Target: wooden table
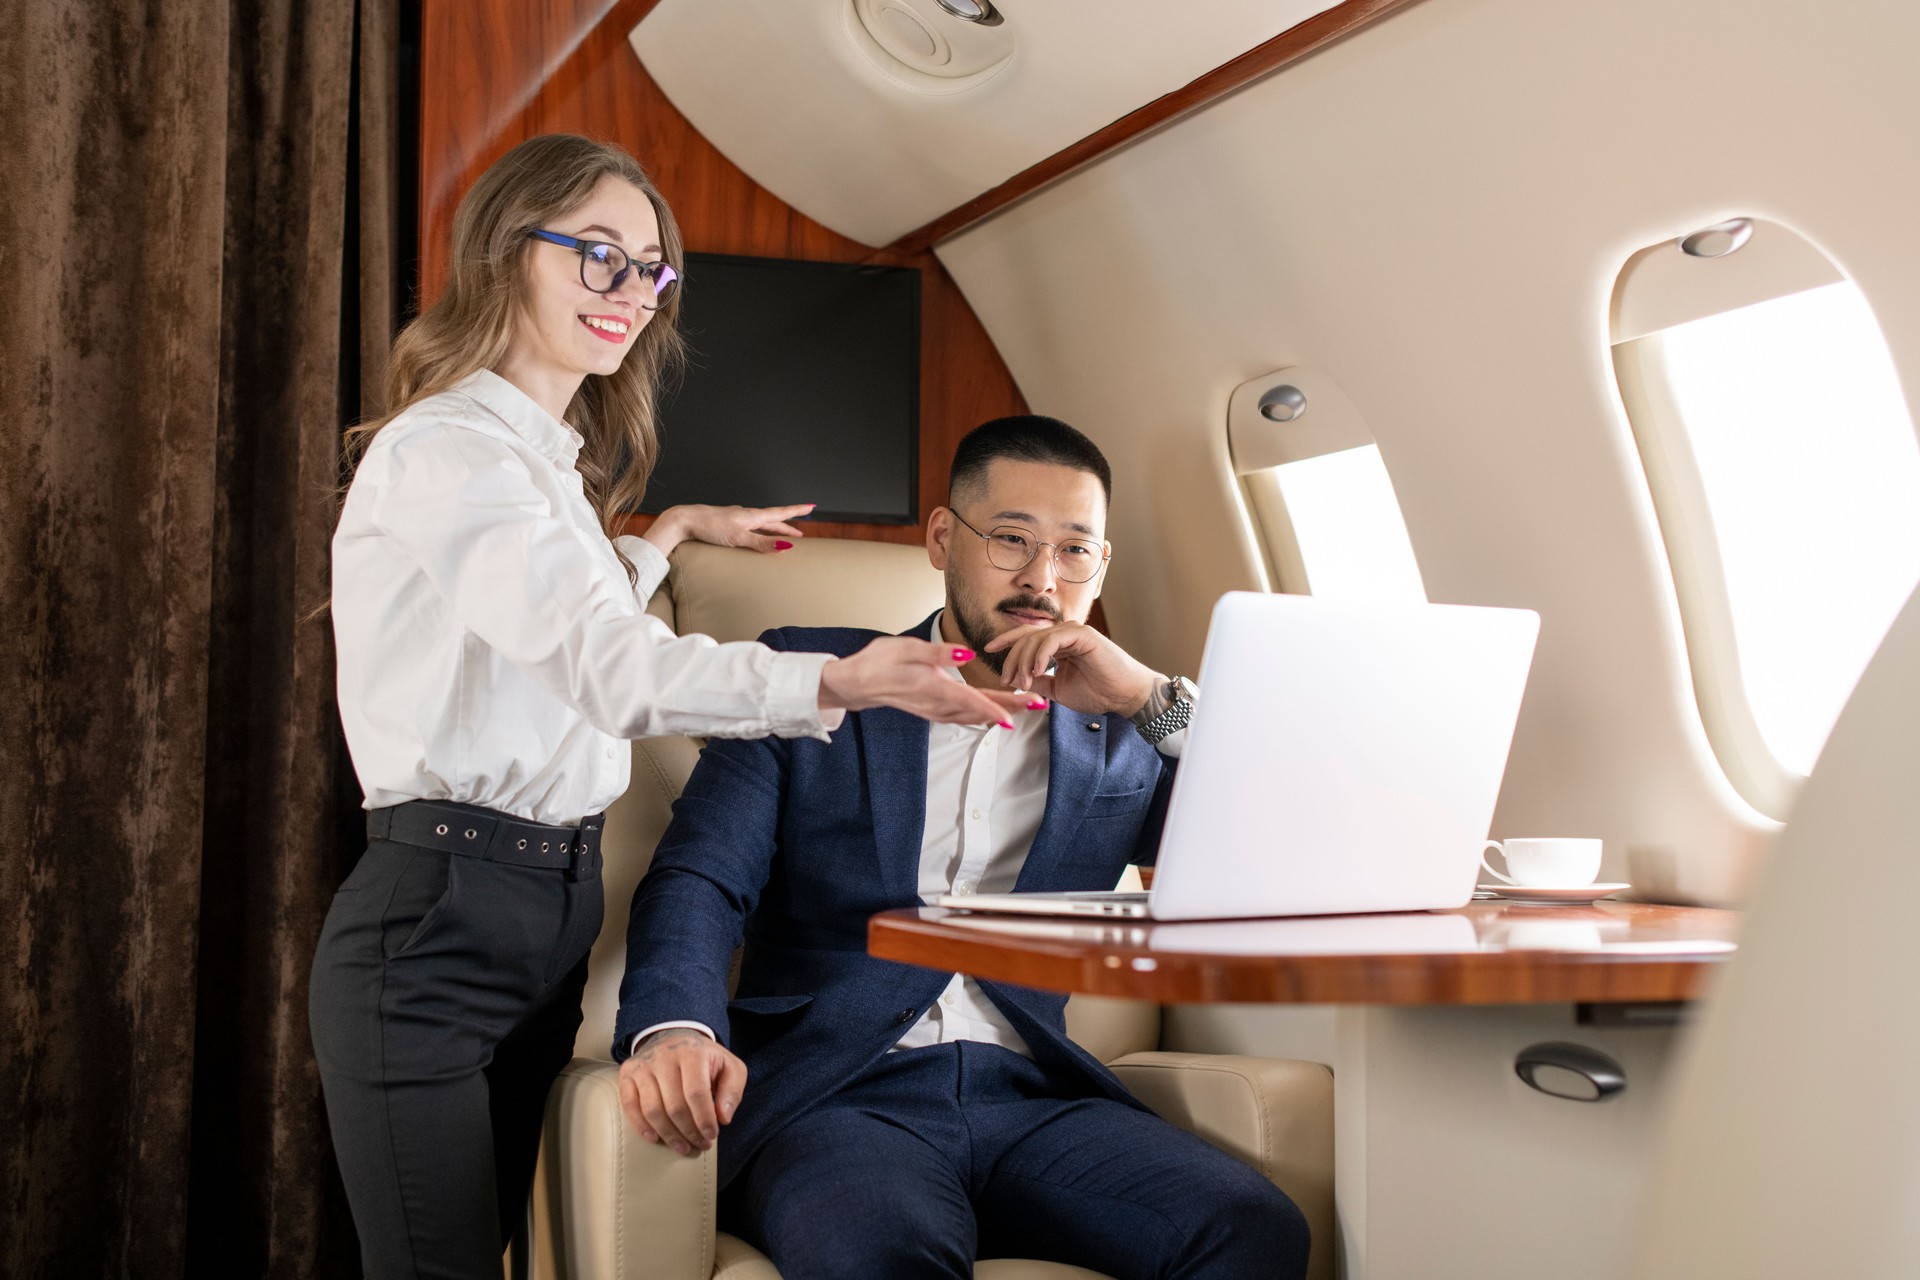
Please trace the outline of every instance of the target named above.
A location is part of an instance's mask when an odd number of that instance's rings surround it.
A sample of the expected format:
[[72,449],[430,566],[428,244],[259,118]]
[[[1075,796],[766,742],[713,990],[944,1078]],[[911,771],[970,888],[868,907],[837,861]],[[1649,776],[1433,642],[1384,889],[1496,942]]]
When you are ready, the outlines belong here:
[[1695,998],[1719,961],[1733,950],[1736,912],[1616,901],[1574,908],[1476,901],[1457,911],[1165,924],[1134,924],[981,914],[926,908],[881,912],[870,920],[868,950],[877,957],[1037,988],[1174,1003],[1237,1002],[1333,1004],[1442,1005],[1665,1003]]

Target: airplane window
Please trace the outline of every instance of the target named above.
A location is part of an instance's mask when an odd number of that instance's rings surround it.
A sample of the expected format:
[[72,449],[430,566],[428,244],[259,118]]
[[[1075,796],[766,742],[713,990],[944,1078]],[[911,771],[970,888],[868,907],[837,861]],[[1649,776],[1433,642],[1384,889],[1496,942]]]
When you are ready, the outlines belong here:
[[[1643,457],[1675,575],[1695,683],[1712,744],[1736,787],[1761,812],[1783,819],[1796,783],[1810,771],[1839,712],[1897,612],[1920,581],[1920,446],[1883,337],[1861,290],[1844,277],[1779,294],[1754,282],[1720,295],[1745,304],[1688,318],[1684,307],[1665,316],[1680,321],[1620,341],[1620,317],[1633,310],[1616,299],[1615,363],[1625,404]],[[1712,264],[1679,264],[1675,255],[1653,260],[1659,272],[1674,273]],[[1793,234],[1767,226],[1776,246]],[[1765,262],[1746,270],[1758,282]]]
[[[1271,467],[1246,477],[1252,506],[1273,557],[1279,589],[1325,597],[1425,601],[1424,587],[1393,488],[1377,446],[1369,444]],[[1273,556],[1275,540],[1292,543],[1284,553]]]
[[1807,774],[1851,689],[1920,576],[1920,451],[1884,341],[1858,288],[1848,281],[1682,325],[1660,334],[1668,377],[1696,458],[1720,548],[1743,679],[1764,739],[1785,766]]
[[1359,409],[1326,372],[1305,366],[1289,366],[1240,385],[1231,394],[1228,412],[1229,448],[1273,590],[1350,599],[1425,600],[1424,587],[1408,534],[1383,458]]

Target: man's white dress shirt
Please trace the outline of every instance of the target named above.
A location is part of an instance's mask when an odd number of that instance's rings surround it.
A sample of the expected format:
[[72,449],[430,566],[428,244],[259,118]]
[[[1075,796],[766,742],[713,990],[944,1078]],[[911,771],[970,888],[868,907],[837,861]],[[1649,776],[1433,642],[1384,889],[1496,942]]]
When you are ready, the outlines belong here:
[[[1003,893],[1013,891],[1042,820],[1050,779],[1050,711],[1020,714],[1013,729],[938,724],[930,725],[925,814],[917,888],[924,904],[942,894]],[[1032,1058],[1029,1047],[974,979],[956,973],[936,1002],[895,1042],[894,1051],[963,1040],[997,1044]],[[654,1032],[682,1026],[713,1035],[705,1023],[669,1020],[636,1032],[630,1047]],[[1178,757],[1186,735],[1184,729],[1157,744],[1164,755]],[[926,638],[939,641],[942,615],[936,614]]]
[[[1050,711],[1018,715],[1015,729],[937,724],[930,726],[925,815],[918,881],[921,899],[928,904],[943,893],[1012,892],[1042,820],[1050,778]],[[961,1040],[998,1044],[1031,1058],[1028,1046],[973,978],[956,973],[941,996],[895,1044],[895,1051]],[[935,616],[929,638],[939,640],[941,615]]]
[[757,643],[718,644],[705,636],[678,637],[644,607],[669,568],[659,549],[639,537],[616,540],[640,576],[633,584],[587,499],[575,464],[583,439],[510,382],[484,370],[404,411],[376,433],[352,480],[333,542],[332,612],[338,655],[338,696],[348,746],[370,810],[420,798],[468,802],[538,822],[569,824],[604,810],[629,784],[631,738],[667,734],[824,737],[843,715],[818,710],[819,677],[829,655],[775,652]]

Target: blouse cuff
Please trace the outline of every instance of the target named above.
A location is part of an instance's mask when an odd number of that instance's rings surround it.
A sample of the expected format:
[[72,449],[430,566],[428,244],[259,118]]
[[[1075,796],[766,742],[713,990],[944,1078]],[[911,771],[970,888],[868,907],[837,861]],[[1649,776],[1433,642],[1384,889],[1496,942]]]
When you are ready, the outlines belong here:
[[659,588],[671,569],[668,559],[653,543],[634,535],[621,535],[614,539],[614,545],[633,565],[637,574],[634,592],[643,608]]
[[766,713],[774,734],[781,737],[809,737],[828,742],[830,732],[840,727],[845,715],[843,708],[824,712],[819,705],[821,675],[826,664],[836,659],[830,654],[777,651],[769,671]]

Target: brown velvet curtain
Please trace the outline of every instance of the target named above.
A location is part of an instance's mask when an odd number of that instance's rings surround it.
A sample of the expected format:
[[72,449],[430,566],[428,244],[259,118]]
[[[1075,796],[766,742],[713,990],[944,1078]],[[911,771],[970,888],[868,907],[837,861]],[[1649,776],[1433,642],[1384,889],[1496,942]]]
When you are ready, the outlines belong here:
[[306,1021],[307,966],[331,893],[359,848],[342,795],[358,800],[338,746],[330,627],[310,613],[326,596],[342,425],[370,411],[395,313],[396,0],[9,0],[0,16],[0,521],[0,892],[6,915],[0,954],[0,1274],[10,1277],[356,1275],[353,1235],[333,1170]]

